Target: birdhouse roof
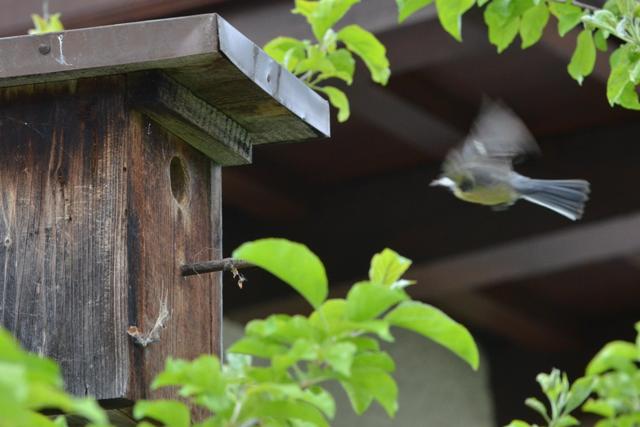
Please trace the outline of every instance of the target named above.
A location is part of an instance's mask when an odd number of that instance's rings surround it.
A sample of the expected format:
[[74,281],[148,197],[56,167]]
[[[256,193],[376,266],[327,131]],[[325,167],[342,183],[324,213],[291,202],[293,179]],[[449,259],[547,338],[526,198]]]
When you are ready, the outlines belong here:
[[275,142],[296,141],[328,135],[330,131],[328,103],[217,14],[201,15],[73,30],[56,33],[0,38],[0,87],[5,87],[156,70],[236,122],[250,134],[252,144]]

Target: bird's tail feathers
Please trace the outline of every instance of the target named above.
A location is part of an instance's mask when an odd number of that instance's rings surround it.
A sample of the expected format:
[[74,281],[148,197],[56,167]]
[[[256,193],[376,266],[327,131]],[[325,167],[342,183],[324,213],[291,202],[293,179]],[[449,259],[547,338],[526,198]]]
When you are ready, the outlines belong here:
[[528,201],[550,209],[574,221],[580,219],[583,214],[585,204],[589,197],[590,187],[589,181],[581,180],[545,180],[523,178],[516,187],[522,198]]

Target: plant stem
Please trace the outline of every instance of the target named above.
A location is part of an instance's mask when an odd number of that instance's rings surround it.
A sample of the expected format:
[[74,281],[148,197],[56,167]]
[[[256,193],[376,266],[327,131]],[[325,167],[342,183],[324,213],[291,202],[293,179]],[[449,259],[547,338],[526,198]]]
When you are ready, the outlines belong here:
[[[596,6],[574,0],[570,2],[570,3],[583,9],[591,10],[592,11],[596,11],[600,10],[600,8]],[[552,0],[559,3],[569,3],[569,1],[565,0]]]

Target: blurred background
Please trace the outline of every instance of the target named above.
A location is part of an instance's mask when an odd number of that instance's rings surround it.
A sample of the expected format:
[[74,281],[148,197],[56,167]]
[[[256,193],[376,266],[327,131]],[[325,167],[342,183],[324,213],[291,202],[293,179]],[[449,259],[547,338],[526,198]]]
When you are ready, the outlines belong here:
[[[400,333],[393,351],[399,362],[400,414],[391,422],[380,410],[358,420],[344,411],[336,426],[499,426],[515,417],[535,420],[534,414],[522,405],[525,397],[539,394],[534,375],[558,366],[574,378],[582,374],[586,363],[605,342],[614,339],[634,339],[633,323],[640,318],[640,174],[639,113],[609,108],[604,91],[609,68],[603,56],[580,88],[565,71],[575,44],[575,32],[561,40],[551,24],[541,43],[523,52],[517,44],[500,55],[489,45],[481,14],[471,13],[463,20],[463,44],[457,43],[441,29],[433,9],[428,8],[400,26],[393,0],[364,0],[346,19],[374,31],[387,47],[393,73],[388,87],[370,85],[365,68],[358,70],[358,80],[347,91],[352,104],[352,118],[345,124],[333,123],[331,139],[298,144],[264,145],[255,148],[253,165],[223,170],[223,204],[225,256],[244,241],[267,236],[285,237],[305,243],[325,261],[334,295],[343,295],[347,285],[366,276],[371,255],[387,246],[415,261],[407,277],[418,281],[412,295],[438,306],[469,327],[483,349],[482,368],[478,375],[441,349]],[[447,150],[464,137],[484,95],[501,99],[520,115],[539,141],[544,155],[519,165],[519,172],[541,178],[584,178],[592,182],[592,195],[583,220],[576,223],[532,204],[521,203],[502,213],[460,202],[444,191],[429,187]],[[309,37],[306,21],[290,14],[292,0],[50,0],[50,12],[61,12],[66,28],[74,28],[216,11],[260,46],[277,35]],[[243,321],[277,312],[306,312],[305,302],[269,276],[248,269],[248,281],[242,290],[227,276],[224,289],[227,341],[234,339]],[[41,0],[1,0],[0,36],[24,34],[31,26],[29,14],[41,11]]]

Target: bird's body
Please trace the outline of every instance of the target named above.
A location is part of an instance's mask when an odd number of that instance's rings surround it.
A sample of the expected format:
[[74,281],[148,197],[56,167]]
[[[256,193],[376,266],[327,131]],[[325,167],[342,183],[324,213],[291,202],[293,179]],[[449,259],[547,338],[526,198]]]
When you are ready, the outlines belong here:
[[539,151],[538,147],[530,133],[521,121],[505,107],[495,103],[485,105],[471,133],[459,148],[454,149],[446,156],[441,177],[431,183],[449,188],[457,198],[468,202],[490,206],[496,209],[503,209],[523,199],[550,209],[573,220],[579,219],[582,215],[589,192],[589,182],[582,180],[541,180],[528,178],[519,174],[513,170],[513,159],[521,155]]

